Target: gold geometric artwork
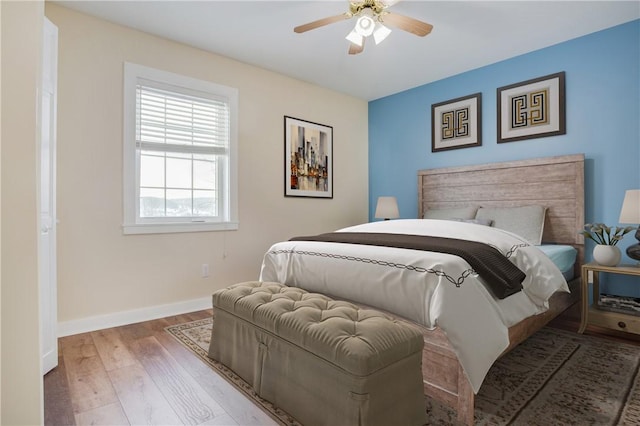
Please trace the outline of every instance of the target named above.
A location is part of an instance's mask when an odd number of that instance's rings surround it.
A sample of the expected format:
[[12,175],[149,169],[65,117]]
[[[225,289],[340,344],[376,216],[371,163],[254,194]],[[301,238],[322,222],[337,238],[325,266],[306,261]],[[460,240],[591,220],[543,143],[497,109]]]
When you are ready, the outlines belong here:
[[512,129],[538,126],[548,124],[549,120],[549,88],[520,94],[510,98],[513,114],[511,124]]

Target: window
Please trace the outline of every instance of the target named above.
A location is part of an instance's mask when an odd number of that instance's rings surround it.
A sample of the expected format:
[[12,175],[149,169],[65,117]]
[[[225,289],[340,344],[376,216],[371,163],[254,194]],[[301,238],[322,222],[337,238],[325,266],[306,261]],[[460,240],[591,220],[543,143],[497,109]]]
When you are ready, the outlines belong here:
[[124,234],[204,231],[237,229],[237,175],[236,170],[238,93],[235,89],[125,62],[124,77]]

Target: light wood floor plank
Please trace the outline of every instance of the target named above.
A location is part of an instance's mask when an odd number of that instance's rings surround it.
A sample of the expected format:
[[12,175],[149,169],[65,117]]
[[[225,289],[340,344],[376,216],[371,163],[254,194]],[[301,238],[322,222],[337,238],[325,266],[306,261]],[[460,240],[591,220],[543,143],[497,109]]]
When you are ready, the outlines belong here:
[[[232,417],[226,414],[224,414],[204,423],[201,424],[201,426],[207,425],[208,426],[237,426],[238,424]],[[246,425],[241,425],[244,426]]]
[[188,314],[179,315],[162,318],[156,320],[143,323],[152,333],[153,335],[157,335],[159,333],[164,333],[166,327],[174,325],[181,324],[192,321],[192,317]]
[[69,339],[63,346],[62,355],[64,359],[74,414],[79,413],[97,408],[118,401],[117,397],[93,342],[84,336],[80,339]]
[[105,370],[96,348],[93,344],[86,345],[74,346],[64,348],[62,353],[65,360],[66,370],[70,381],[74,381],[83,376],[90,375],[95,371],[100,370]]
[[135,357],[131,354],[122,340],[117,328],[108,328],[110,329],[101,330],[91,333],[92,338],[99,355],[106,370],[108,371],[136,364]]
[[93,345],[93,340],[90,333],[82,333],[80,334],[67,336],[59,339],[59,353],[61,353],[65,348],[78,346],[89,345]]
[[102,425],[106,426],[125,425],[133,424],[128,419],[119,403],[110,404],[80,413],[76,413],[76,423],[79,425]]
[[73,379],[69,379],[69,384],[73,410],[76,414],[110,404],[119,402],[115,392],[105,370],[101,369],[92,372],[82,376],[77,376]]
[[195,378],[200,384],[224,409],[238,424],[245,426],[274,425],[279,425],[273,419],[232,385],[218,374],[211,372],[212,373],[196,377]]
[[194,355],[193,353],[186,348],[172,336],[168,333],[155,335],[156,338],[162,345],[180,364],[191,376],[196,377],[201,375],[205,375],[212,372],[211,368]]
[[217,416],[226,414],[224,410],[179,364],[162,346],[154,336],[138,340],[132,344],[131,348],[163,394],[180,419],[183,424],[196,425],[213,420]]
[[208,309],[208,310],[199,311],[188,314],[192,319],[194,321],[212,317],[213,313],[212,309]]
[[118,328],[120,335],[121,340],[128,346],[136,340],[152,336],[154,332],[150,328],[145,326],[145,323],[136,323],[134,324],[130,324],[119,327]]
[[47,425],[71,426],[75,425],[75,421],[64,360],[63,356],[59,354],[58,361],[58,366],[49,372],[44,377],[44,404],[46,408],[44,412],[44,423]]
[[180,419],[169,405],[166,399],[144,368],[139,363],[132,365],[109,371],[108,374],[111,380],[125,412],[130,422],[137,425],[143,424],[150,425],[177,425],[181,423]]

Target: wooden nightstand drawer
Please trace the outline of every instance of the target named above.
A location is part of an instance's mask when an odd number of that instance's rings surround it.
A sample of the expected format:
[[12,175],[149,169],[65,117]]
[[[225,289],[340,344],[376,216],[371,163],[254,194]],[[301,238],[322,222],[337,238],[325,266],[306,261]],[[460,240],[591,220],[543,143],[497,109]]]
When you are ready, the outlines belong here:
[[582,266],[581,305],[582,318],[578,332],[583,333],[588,324],[591,324],[615,330],[636,334],[640,334],[640,316],[618,312],[607,311],[599,309],[595,306],[589,306],[589,283],[591,277],[592,279],[592,290],[591,294],[594,302],[597,304],[600,296],[599,273],[619,274],[636,277],[640,284],[640,267],[633,265],[623,265],[611,267],[590,263]]
[[640,316],[636,316],[597,309],[594,307],[590,307],[589,312],[589,323],[595,325],[626,332],[640,334]]

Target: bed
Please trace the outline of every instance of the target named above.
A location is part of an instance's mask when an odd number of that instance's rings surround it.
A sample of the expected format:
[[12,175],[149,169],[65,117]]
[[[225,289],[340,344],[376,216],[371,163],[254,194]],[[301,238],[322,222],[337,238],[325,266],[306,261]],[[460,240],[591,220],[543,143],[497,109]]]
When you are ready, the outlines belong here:
[[[511,262],[525,272],[519,289],[511,289],[512,283],[506,282],[506,293],[488,283],[501,277],[483,278],[469,262],[451,254],[394,247],[380,247],[346,241],[315,241],[310,237],[274,244],[265,255],[260,281],[276,281],[349,300],[387,312],[420,328],[424,336],[423,377],[425,394],[457,411],[458,419],[465,424],[473,424],[474,396],[491,364],[500,356],[524,340],[579,299],[578,279],[583,256],[583,238],[577,232],[584,225],[584,156],[580,154],[474,166],[423,170],[418,172],[418,219],[377,222],[350,227],[331,234],[330,238],[361,238],[362,234],[428,235],[435,240],[451,238],[485,242],[503,254],[508,253]],[[501,224],[500,213],[528,211],[535,206],[543,208],[544,230],[535,242],[535,233],[524,238],[512,230],[488,226],[488,216],[496,215],[496,226]],[[572,268],[562,271],[554,265],[556,248],[572,247],[576,256]],[[468,209],[473,210],[473,217],[439,217],[445,212],[457,215],[471,214]],[[423,287],[413,281],[420,274],[428,279]],[[547,256],[540,251],[539,243],[546,246]],[[473,319],[465,318],[473,310]]]

